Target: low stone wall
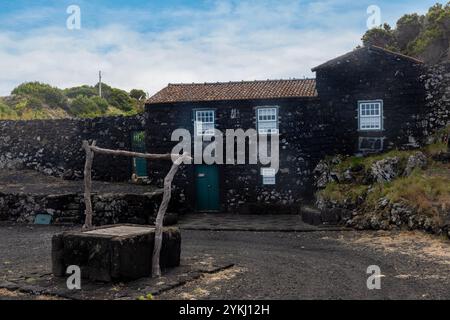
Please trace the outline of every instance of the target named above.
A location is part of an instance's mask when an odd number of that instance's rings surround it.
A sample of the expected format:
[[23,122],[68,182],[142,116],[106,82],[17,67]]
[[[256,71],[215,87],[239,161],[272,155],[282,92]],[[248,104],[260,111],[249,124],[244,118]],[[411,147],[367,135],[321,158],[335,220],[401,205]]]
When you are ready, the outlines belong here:
[[[90,119],[69,119],[47,120],[17,121],[0,121],[0,169],[7,168],[27,168],[39,171],[48,175],[63,176],[68,179],[76,179],[81,178],[85,159],[84,151],[81,147],[82,141],[88,139],[97,140],[98,145],[105,148],[131,150],[131,138],[134,131],[144,131],[145,121],[144,114],[131,117],[105,117]],[[132,159],[125,157],[114,157],[102,155],[96,155],[93,168],[93,177],[98,180],[113,181],[125,181],[130,179],[132,172]]]
[[[83,195],[74,193],[49,195],[9,194],[0,193],[0,220],[5,220],[18,222],[33,223],[36,213],[45,213],[50,214],[53,218],[53,223],[83,224],[84,220],[84,202]],[[94,212],[93,221],[94,225],[103,225],[121,223],[148,224],[153,224],[162,198],[162,192],[159,191],[146,194],[94,194],[92,199]],[[171,225],[173,218],[168,214],[166,223]]]

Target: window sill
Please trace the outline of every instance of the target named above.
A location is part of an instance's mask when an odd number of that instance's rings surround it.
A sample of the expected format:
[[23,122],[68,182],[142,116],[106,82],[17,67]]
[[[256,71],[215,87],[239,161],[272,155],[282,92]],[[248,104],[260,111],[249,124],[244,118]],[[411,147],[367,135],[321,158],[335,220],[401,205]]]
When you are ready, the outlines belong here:
[[357,132],[368,133],[384,132],[386,130],[382,129],[358,129]]

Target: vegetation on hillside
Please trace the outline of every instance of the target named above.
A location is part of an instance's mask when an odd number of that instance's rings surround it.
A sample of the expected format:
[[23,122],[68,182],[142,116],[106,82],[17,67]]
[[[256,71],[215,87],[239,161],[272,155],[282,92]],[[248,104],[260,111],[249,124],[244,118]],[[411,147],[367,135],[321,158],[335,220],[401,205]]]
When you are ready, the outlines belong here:
[[[450,205],[450,164],[448,160],[442,161],[440,156],[448,153],[448,147],[447,140],[450,134],[450,125],[435,134],[433,143],[419,150],[396,150],[381,154],[364,157],[341,157],[331,165],[332,176],[340,178],[328,182],[323,189],[318,191],[317,198],[328,206],[333,206],[349,208],[360,213],[352,221],[373,221],[375,215],[380,222],[389,218],[388,211],[397,206],[404,206],[419,216],[426,217],[440,226],[443,213],[448,212]],[[372,179],[374,164],[394,158],[398,160],[392,163],[399,174],[388,181],[382,182]],[[405,173],[411,157],[415,156],[418,152],[426,156],[424,167],[416,166],[409,174]],[[332,160],[328,159],[328,163],[332,163]]]
[[450,54],[449,50],[450,42],[450,1],[446,5],[438,4],[431,7],[425,15],[420,15],[416,13],[408,14],[401,17],[397,22],[395,29],[386,23],[378,28],[371,29],[366,32],[362,39],[364,45],[375,45],[418,58],[432,64],[446,60],[450,60]]
[[113,88],[106,84],[102,84],[102,97],[99,96],[99,92],[98,83],[95,87],[86,85],[64,89],[60,89],[40,82],[30,82],[24,83],[13,89],[10,96],[6,97],[0,98],[0,119],[10,119],[14,120],[21,119],[27,120],[32,119],[46,119],[80,117],[82,118],[115,115],[132,115],[143,111],[145,101],[147,97],[144,91],[136,89],[131,90],[130,93],[120,89]]

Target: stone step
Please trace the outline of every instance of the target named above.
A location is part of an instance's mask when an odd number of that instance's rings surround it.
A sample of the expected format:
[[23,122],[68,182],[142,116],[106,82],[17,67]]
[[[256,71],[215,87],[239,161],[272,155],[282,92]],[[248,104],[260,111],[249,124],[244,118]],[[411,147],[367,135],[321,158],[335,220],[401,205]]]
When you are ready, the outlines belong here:
[[316,207],[312,206],[302,206],[301,208],[302,220],[306,223],[317,226],[333,226],[338,225],[345,220],[351,218],[351,212],[348,210],[337,208],[329,209],[325,210],[321,210]]
[[301,209],[301,214],[303,222],[313,225],[317,226],[322,224],[321,211],[318,209],[314,207],[310,206],[302,206]]
[[60,217],[55,220],[54,224],[78,224],[82,223],[80,217],[73,217],[67,216],[69,217]]

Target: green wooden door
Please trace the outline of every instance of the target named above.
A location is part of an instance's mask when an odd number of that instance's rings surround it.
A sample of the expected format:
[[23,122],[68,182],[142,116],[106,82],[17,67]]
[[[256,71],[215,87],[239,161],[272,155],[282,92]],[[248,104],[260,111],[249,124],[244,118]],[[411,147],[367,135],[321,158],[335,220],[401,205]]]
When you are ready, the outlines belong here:
[[207,165],[200,165],[195,167],[196,193],[196,205],[198,211],[218,211],[220,207],[219,198],[219,185],[218,170],[217,166]]
[[[145,132],[143,131],[138,131],[133,133],[132,138],[132,151],[137,152],[144,153],[146,152],[145,143]],[[134,173],[139,177],[146,177],[148,176],[147,169],[147,160],[142,158],[133,158],[133,173]]]

